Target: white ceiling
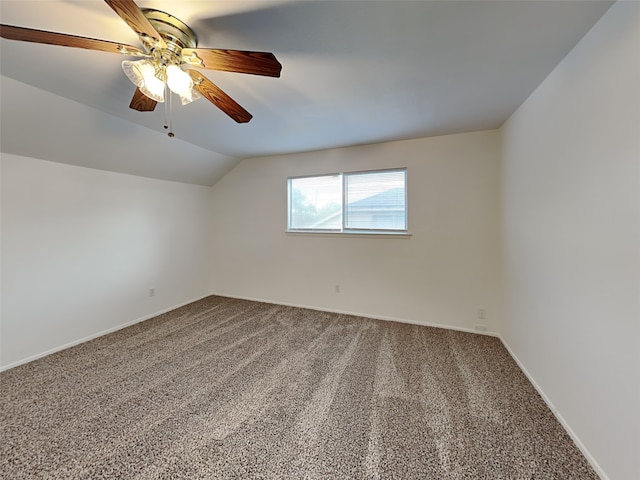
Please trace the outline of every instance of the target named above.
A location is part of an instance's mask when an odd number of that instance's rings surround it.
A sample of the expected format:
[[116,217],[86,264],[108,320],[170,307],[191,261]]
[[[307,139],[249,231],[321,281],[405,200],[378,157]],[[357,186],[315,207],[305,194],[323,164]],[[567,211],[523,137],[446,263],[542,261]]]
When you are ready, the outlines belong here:
[[[120,69],[120,62],[127,57],[96,51],[2,40],[0,45],[1,101],[0,145],[3,152],[126,173],[205,185],[213,184],[243,158],[496,128],[521,104],[611,5],[612,1],[399,1],[290,1],[138,0],[137,5],[166,11],[188,23],[198,36],[200,47],[272,51],[283,66],[281,78],[274,78],[200,70],[254,116],[249,124],[237,124],[204,98],[185,107],[175,105],[172,117],[176,138],[168,138],[163,128],[165,109],[142,113],[127,108],[135,89]],[[0,17],[2,23],[139,45],[138,38],[102,0],[51,0],[45,1],[1,0]]]

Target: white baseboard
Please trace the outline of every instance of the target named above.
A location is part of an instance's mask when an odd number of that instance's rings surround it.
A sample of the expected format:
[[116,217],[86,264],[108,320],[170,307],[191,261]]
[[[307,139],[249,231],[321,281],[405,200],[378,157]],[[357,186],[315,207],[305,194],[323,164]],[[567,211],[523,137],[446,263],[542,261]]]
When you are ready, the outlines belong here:
[[6,365],[0,366],[0,372],[19,366],[49,355],[66,349],[114,332],[149,319],[194,302],[211,295],[211,293],[170,307],[169,307],[153,313],[96,333],[68,343],[28,357],[11,363]]
[[282,302],[278,302],[257,298],[214,293],[210,293],[202,296],[161,310],[153,313],[79,339],[73,341],[65,344],[5,365],[0,366],[0,372],[19,366],[49,355],[114,332],[135,324],[141,322],[209,296],[213,295],[272,304],[282,305],[328,312],[351,315],[380,320],[397,322],[453,330],[461,331],[469,333],[499,337],[496,332],[484,331],[478,331],[474,329],[434,323],[395,317],[374,315],[367,313],[330,309],[314,306]]
[[536,390],[564,429],[602,480],[609,480],[609,478],[578,437],[565,420],[545,393],[512,350],[505,340],[501,336],[497,335],[508,352]]
[[459,331],[495,337],[499,337],[498,332],[484,331],[480,331],[470,328],[460,327],[442,324],[431,323],[418,320],[387,316],[383,316],[366,313],[349,311],[334,309],[330,309],[322,307],[268,300],[257,298],[218,293],[211,294],[222,297],[239,299],[277,305],[281,305],[314,310],[326,312],[342,314],[358,316],[372,319],[397,322],[402,323]]

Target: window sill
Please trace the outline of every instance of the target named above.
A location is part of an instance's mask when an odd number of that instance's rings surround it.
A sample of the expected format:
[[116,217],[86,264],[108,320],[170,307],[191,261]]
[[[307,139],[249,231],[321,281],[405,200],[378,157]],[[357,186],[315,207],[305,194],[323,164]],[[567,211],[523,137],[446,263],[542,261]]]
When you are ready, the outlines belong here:
[[399,232],[369,231],[350,231],[346,232],[332,231],[321,231],[299,230],[287,230],[284,232],[288,235],[300,236],[323,236],[346,237],[354,237],[393,238],[400,238],[407,239],[411,237],[412,233],[407,231]]

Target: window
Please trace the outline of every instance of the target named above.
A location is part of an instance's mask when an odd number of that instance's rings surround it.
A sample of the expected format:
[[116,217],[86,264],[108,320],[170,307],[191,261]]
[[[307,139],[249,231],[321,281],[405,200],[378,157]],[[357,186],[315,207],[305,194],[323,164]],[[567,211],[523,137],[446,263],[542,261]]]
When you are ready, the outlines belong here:
[[345,173],[317,176],[288,178],[288,231],[295,231],[350,233],[407,233],[406,181],[407,173],[406,169],[387,170]]

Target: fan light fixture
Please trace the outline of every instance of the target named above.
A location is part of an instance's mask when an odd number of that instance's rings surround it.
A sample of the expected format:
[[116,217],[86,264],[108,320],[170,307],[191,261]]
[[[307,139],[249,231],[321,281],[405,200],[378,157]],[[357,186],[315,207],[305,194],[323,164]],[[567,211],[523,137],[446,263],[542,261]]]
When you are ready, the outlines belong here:
[[122,67],[124,72],[131,82],[138,87],[143,94],[159,103],[164,103],[165,82],[171,91],[180,97],[183,106],[201,97],[197,92],[193,90],[194,83],[190,75],[183,70],[177,65],[170,65],[166,67],[153,62],[152,60],[142,59],[143,60],[130,61],[126,60],[122,62]]
[[189,74],[176,65],[169,65],[166,69],[166,76],[167,78],[166,83],[170,90],[180,96],[182,105],[185,105],[201,97],[193,88],[194,84],[193,80]]
[[162,39],[163,44],[147,36],[140,36],[148,52],[144,59],[122,62],[123,71],[133,84],[147,97],[159,103],[165,103],[166,115],[169,116],[171,108],[166,106],[170,101],[170,91],[180,96],[182,106],[202,97],[194,88],[194,81],[189,73],[183,70],[181,66],[186,63],[181,54],[183,48],[194,48],[198,45],[195,34],[188,26],[178,19],[166,13],[150,9],[143,9],[142,13],[153,29]]
[[164,102],[164,82],[156,76],[156,68],[150,60],[142,59],[144,60],[130,61],[126,60],[122,62],[122,69],[131,82],[135,85],[148,97],[160,103]]

